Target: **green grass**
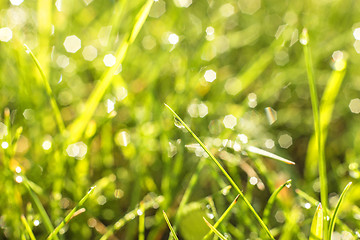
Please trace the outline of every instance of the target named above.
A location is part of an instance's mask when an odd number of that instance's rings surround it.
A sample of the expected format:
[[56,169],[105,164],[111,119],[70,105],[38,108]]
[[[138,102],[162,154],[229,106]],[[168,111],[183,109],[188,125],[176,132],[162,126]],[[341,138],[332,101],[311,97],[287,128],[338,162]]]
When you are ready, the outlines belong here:
[[[197,239],[321,239],[328,240],[341,235],[350,239],[357,239],[360,192],[358,181],[360,177],[359,97],[359,42],[357,34],[359,9],[354,1],[269,1],[265,0],[191,1],[138,0],[24,1],[17,6],[8,1],[0,1],[0,239],[131,239],[148,240],[177,238],[186,240]],[[77,52],[68,52],[64,45],[65,38],[73,34],[82,41]],[[110,67],[104,66],[104,57],[111,53],[116,59]],[[7,42],[5,34],[11,28],[12,38]],[[271,116],[269,120],[266,113],[271,107]]]

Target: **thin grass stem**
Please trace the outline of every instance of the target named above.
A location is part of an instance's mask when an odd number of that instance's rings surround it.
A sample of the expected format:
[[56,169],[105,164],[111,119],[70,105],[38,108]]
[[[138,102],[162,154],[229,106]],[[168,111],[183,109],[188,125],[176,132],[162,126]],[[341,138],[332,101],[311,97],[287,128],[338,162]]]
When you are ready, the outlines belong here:
[[[239,197],[241,196],[239,195],[238,194],[234,200],[225,211],[216,222],[213,226],[215,228],[217,228],[222,222],[225,218],[230,212],[237,202]],[[207,240],[211,236],[211,232],[213,231],[209,231],[204,237],[203,240]]]
[[49,240],[55,237],[62,227],[63,228],[74,216],[74,215],[84,203],[94,191],[96,187],[97,186],[95,186],[91,188],[87,193],[78,203],[70,212],[64,219],[54,230],[48,237],[47,239]]
[[182,212],[184,207],[188,201],[191,194],[198,180],[200,172],[203,168],[205,164],[205,159],[201,159],[198,164],[197,168],[195,172],[192,176],[188,185],[182,198],[180,203],[175,217],[174,228],[176,229],[178,225]]
[[172,236],[175,240],[178,240],[178,238],[175,232],[175,231],[172,226],[165,212],[166,211],[163,211],[163,215],[166,222],[171,232]]
[[24,45],[25,49],[28,54],[30,55],[34,62],[36,66],[40,73],[41,77],[43,81],[42,81],[46,91],[50,99],[51,106],[53,110],[55,117],[60,133],[63,133],[65,129],[65,125],[61,116],[61,114],[54,95],[52,91],[48,80],[40,64],[40,63],[29,47],[25,44]]
[[140,203],[140,207],[139,211],[140,209],[139,218],[139,235],[138,239],[141,240],[145,240],[145,212],[144,203],[142,200]]
[[[23,177],[23,182],[29,193],[39,211],[41,217],[44,223],[45,227],[49,233],[52,233],[54,230],[54,228],[49,217],[44,208],[40,200],[36,194],[33,191],[30,186],[30,185],[25,177]],[[58,239],[57,235],[53,238]]]
[[341,205],[344,200],[344,198],[350,187],[352,183],[353,182],[349,182],[345,188],[344,189],[340,197],[332,215],[330,222],[329,228],[329,232],[328,237],[329,235],[329,240],[331,240],[332,233],[333,233],[337,216]]
[[270,239],[274,239],[274,238],[267,227],[263,221],[256,212],[255,210],[250,203],[245,197],[240,189],[236,184],[234,181],[222,166],[219,162],[207,148],[203,143],[195,134],[186,124],[175,112],[175,111],[170,108],[166,103],[165,105],[171,112],[174,116],[185,128],[194,138],[214,162],[230,183],[236,190],[239,194],[242,200],[243,200],[250,211],[254,216],[261,226],[266,232]]
[[213,232],[221,239],[223,240],[227,240],[227,238],[223,235],[212,225],[204,218],[206,217],[203,217],[203,219],[207,225],[211,230]]
[[[114,234],[114,232],[119,230],[120,229],[128,222],[134,219],[134,216],[138,215],[138,212],[140,208],[138,207],[129,212],[123,217],[116,222],[115,224],[108,228],[108,229],[104,235],[100,238],[100,240],[104,240],[109,238],[110,236]],[[143,209],[144,209],[143,214],[145,214],[145,211],[150,208],[152,208],[155,206],[157,206],[163,202],[164,200],[163,196],[158,196],[156,198],[146,202],[144,202]]]
[[33,233],[31,228],[28,223],[24,215],[21,215],[21,220],[31,240],[36,240],[36,239]]

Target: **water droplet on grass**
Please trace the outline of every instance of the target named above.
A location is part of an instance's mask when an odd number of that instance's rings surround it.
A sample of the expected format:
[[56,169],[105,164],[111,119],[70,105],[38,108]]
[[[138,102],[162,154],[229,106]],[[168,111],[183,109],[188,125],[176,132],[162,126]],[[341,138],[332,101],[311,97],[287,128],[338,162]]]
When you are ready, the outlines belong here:
[[174,125],[179,128],[182,129],[180,128],[184,128],[183,124],[175,117],[174,118]]
[[17,176],[15,180],[18,184],[19,183],[23,182],[23,178],[21,176]]
[[137,213],[139,216],[143,215],[143,211],[142,211],[139,209],[138,208]]
[[34,220],[33,224],[35,225],[33,226],[39,226],[40,222],[39,220]]

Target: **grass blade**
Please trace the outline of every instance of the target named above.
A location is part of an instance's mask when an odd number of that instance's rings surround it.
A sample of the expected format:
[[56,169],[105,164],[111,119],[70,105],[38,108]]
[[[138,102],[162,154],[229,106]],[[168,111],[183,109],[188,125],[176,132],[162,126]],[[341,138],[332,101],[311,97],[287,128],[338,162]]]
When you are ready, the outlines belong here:
[[42,81],[46,91],[50,99],[51,106],[53,110],[58,127],[61,133],[63,133],[65,129],[65,125],[61,116],[61,114],[53,93],[51,89],[50,85],[46,76],[40,64],[40,63],[31,50],[25,43],[24,45],[25,49],[28,54],[30,55],[39,71],[43,81]]
[[164,105],[171,111],[174,116],[185,128],[194,138],[200,145],[209,156],[219,168],[221,171],[223,173],[230,183],[236,190],[239,194],[242,199],[243,200],[250,211],[255,217],[256,219],[264,230],[265,230],[268,235],[270,239],[274,239],[269,230],[265,224],[256,212],[255,210],[250,203],[245,197],[240,189],[236,184],[234,181],[222,166],[219,162],[213,155],[206,147],[202,142],[195,134],[186,124],[167,104]]
[[68,143],[76,142],[82,135],[86,128],[88,123],[91,119],[98,105],[112,81],[113,77],[115,73],[122,63],[125,57],[127,51],[130,45],[132,44],[144,23],[148,15],[152,5],[153,0],[147,0],[147,1],[141,10],[140,10],[135,22],[134,26],[131,32],[130,37],[125,37],[122,43],[118,49],[115,56],[116,58],[116,63],[106,71],[104,72],[95,88],[90,95],[81,114],[75,120],[69,127],[68,129],[70,133],[68,140]]
[[[319,201],[318,201],[304,192],[299,189],[296,189],[295,192],[302,198],[311,204],[311,205],[316,206],[319,204]],[[339,225],[344,229],[347,231],[352,232],[353,232],[353,230],[343,222],[339,219],[338,220],[338,225]],[[331,212],[329,211],[331,210],[327,209],[328,212]]]
[[345,188],[344,189],[340,197],[333,213],[330,222],[329,229],[329,233],[328,235],[330,240],[331,240],[332,233],[333,233],[337,216],[341,205],[344,200],[345,195],[348,191],[352,183],[353,182],[349,182]]
[[231,95],[237,95],[248,87],[263,73],[273,60],[274,54],[274,49],[280,45],[280,39],[275,39],[272,43],[267,49],[263,49],[260,54],[259,54],[252,59],[250,63],[245,66],[244,71],[241,71],[239,75],[230,82],[228,83],[226,87]]
[[27,232],[31,240],[36,240],[36,239],[31,229],[31,228],[28,223],[24,215],[21,215],[21,220],[23,224],[24,225]]
[[184,207],[188,201],[191,194],[198,180],[199,176],[199,175],[205,164],[205,159],[201,159],[198,164],[197,168],[195,172],[192,176],[187,187],[179,205],[175,218],[174,227],[176,229],[178,224]]
[[319,203],[314,216],[311,227],[310,233],[309,240],[322,240],[323,238],[323,222],[324,218],[323,213],[323,209],[321,203]]
[[[303,45],[306,66],[311,99],[313,114],[315,134],[315,137],[317,141],[319,161],[320,190],[321,202],[322,203],[324,216],[327,217],[328,200],[327,177],[325,155],[323,138],[320,126],[320,117],[318,101],[316,86],[314,76],[312,59],[309,44],[309,38],[308,34],[307,29],[303,29],[302,36],[300,41]],[[327,239],[327,219],[324,222],[324,238]]]
[[37,15],[39,43],[39,51],[38,58],[42,65],[45,75],[48,75],[49,71],[50,55],[50,40],[49,36],[51,36],[52,20],[52,10],[53,4],[54,4],[52,0],[40,0],[38,1],[37,2]]
[[248,146],[246,149],[247,151],[263,156],[271,158],[275,160],[277,160],[284,163],[292,165],[295,165],[295,162],[291,161],[277,155],[264,150],[253,146]]
[[93,186],[88,192],[78,203],[70,212],[65,218],[54,230],[48,237],[47,239],[49,240],[53,238],[60,230],[63,227],[74,217],[74,215],[89,197],[93,192],[95,190],[96,186]]
[[178,240],[178,238],[172,226],[171,225],[171,224],[164,210],[163,211],[163,215],[166,222],[170,230],[172,235],[175,240]]
[[[218,220],[213,226],[215,228],[217,228],[225,218],[230,212],[233,207],[234,207],[237,202],[238,199],[240,195],[237,195],[237,196],[234,200],[225,211]],[[209,231],[204,237],[203,240],[204,240],[208,239],[211,235],[211,232],[213,231]]]
[[[327,136],[328,128],[332,115],[335,103],[335,100],[339,92],[342,83],[346,73],[346,63],[343,59],[335,61],[335,64],[341,64],[344,66],[334,70],[331,75],[328,81],[321,100],[320,109],[320,114],[321,118],[320,127],[322,134],[322,144],[325,144]],[[308,146],[305,165],[305,173],[306,177],[311,179],[315,174],[316,169],[317,165],[317,162],[312,160],[318,158],[317,148],[317,144],[314,134],[310,140]]]
[[276,189],[272,194],[269,199],[265,207],[263,214],[263,221],[267,224],[269,220],[268,217],[269,219],[270,212],[274,204],[276,198],[279,193],[285,186],[289,186],[290,185],[292,180],[290,179]]
[[139,222],[139,235],[138,239],[141,240],[145,240],[145,212],[144,203],[142,200],[140,203]]
[[226,240],[226,237],[224,236],[213,226],[203,217],[203,218],[205,222],[211,230],[212,231],[221,239],[224,240]]
[[[104,240],[109,238],[114,232],[120,229],[128,222],[134,219],[133,216],[136,215],[134,216],[138,215],[138,212],[140,208],[135,208],[135,209],[129,212],[123,217],[116,222],[115,224],[110,227],[109,228],[105,234],[100,238],[100,240]],[[143,213],[144,215],[146,210],[155,206],[157,206],[164,201],[164,200],[163,196],[158,196],[156,198],[146,202],[144,202],[143,209],[144,209]]]
[[[30,186],[30,185],[25,177],[23,177],[23,182],[27,189],[30,195],[39,211],[41,217],[44,223],[45,227],[49,233],[53,232],[54,230],[54,228],[49,217],[46,212],[40,200],[36,194],[33,191]],[[54,239],[58,239],[56,235]]]

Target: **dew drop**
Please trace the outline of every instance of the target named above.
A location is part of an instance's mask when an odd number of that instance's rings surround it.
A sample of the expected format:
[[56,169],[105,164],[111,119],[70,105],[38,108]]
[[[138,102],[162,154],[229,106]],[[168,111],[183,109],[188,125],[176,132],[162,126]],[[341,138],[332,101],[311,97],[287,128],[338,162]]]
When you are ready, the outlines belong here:
[[143,211],[139,209],[137,211],[138,216],[139,216],[143,215]]
[[174,125],[179,128],[184,128],[183,124],[175,117],[174,118]]

